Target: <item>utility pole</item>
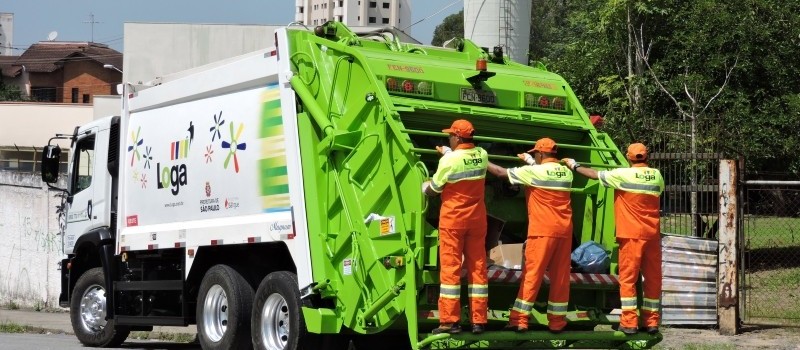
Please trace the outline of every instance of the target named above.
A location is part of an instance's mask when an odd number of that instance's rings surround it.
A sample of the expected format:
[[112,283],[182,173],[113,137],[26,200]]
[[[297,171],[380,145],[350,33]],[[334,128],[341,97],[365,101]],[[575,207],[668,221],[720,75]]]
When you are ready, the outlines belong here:
[[91,28],[91,42],[94,42],[94,24],[98,24],[102,22],[95,21],[94,15],[91,11],[90,13],[89,17],[89,21],[85,21],[81,23],[88,24],[90,24]]

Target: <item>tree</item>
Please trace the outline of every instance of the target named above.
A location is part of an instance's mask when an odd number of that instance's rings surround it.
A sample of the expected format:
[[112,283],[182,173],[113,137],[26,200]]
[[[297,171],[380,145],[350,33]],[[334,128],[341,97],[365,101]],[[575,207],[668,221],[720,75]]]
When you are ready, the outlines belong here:
[[7,85],[0,77],[0,101],[19,101],[23,100],[21,92],[18,87],[11,85]]
[[463,10],[455,14],[450,15],[444,18],[441,24],[436,26],[431,43],[434,46],[440,46],[445,42],[453,38],[464,38],[464,23]]

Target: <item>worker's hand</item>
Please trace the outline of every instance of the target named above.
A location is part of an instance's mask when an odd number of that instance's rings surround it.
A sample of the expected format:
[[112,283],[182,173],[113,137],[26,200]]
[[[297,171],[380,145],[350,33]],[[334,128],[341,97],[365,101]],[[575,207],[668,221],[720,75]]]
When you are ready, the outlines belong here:
[[432,190],[431,185],[431,181],[424,181],[422,185],[422,193],[427,196],[435,196],[436,194],[436,192]]
[[522,153],[517,155],[520,159],[529,165],[535,165],[536,163],[534,157],[532,156],[528,153]]
[[453,151],[452,150],[450,147],[446,146],[436,146],[436,150],[442,155],[445,155]]
[[567,167],[574,171],[579,165],[578,164],[574,159],[570,158],[563,158],[562,161]]

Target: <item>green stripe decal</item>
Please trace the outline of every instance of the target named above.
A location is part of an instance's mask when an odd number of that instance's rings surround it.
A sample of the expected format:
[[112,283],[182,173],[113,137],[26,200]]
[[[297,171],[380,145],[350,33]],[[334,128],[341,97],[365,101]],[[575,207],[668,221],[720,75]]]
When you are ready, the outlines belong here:
[[277,82],[267,86],[261,96],[262,106],[259,130],[259,136],[261,144],[259,164],[260,194],[262,198],[262,211],[269,211],[285,207],[287,203],[281,201],[267,200],[267,197],[278,195],[288,194],[289,190],[288,183],[288,171],[285,153],[286,147],[284,138],[278,136],[283,136],[284,132],[279,89]]

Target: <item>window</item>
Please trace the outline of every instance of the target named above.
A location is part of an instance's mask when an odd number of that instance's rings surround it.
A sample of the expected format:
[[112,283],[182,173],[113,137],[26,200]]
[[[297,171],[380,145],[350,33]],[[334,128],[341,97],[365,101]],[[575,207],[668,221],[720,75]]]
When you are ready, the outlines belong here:
[[382,18],[382,23],[385,24],[389,24],[389,18]]
[[301,6],[299,8],[299,13],[304,13],[304,8],[305,7]]
[[326,9],[327,7],[327,3],[323,3],[322,6],[323,9]]
[[340,7],[343,7],[343,1],[341,0],[338,2],[338,6]]
[[318,9],[318,5],[316,3],[314,6],[314,10],[317,10]]
[[390,3],[386,2],[382,2],[384,3],[382,5],[384,9],[389,9],[390,7]]
[[74,103],[78,103],[78,99],[79,89],[77,88],[72,88],[71,91],[71,102]]
[[338,22],[342,22],[342,16],[336,16],[336,19]]
[[376,23],[376,17],[369,17],[369,23]]
[[377,2],[375,1],[370,1],[369,3],[369,7],[372,8],[377,8]]
[[357,16],[357,21],[360,21],[360,16]]
[[33,86],[35,87],[31,87],[31,96],[33,100],[41,102],[57,102],[56,95],[56,87],[37,87]]
[[72,195],[76,194],[81,191],[90,187],[92,180],[94,151],[95,141],[94,135],[78,140],[74,153],[75,158],[73,164],[73,169],[71,183]]
[[90,103],[90,95],[88,94],[83,94],[83,103]]

